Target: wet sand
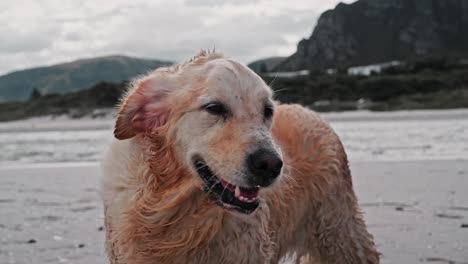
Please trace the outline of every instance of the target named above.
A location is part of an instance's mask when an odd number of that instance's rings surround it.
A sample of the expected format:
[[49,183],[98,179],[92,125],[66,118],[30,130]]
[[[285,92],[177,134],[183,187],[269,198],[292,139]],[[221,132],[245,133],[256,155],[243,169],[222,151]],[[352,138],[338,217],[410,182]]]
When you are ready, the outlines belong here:
[[[468,161],[464,160],[444,161],[372,162],[355,162],[351,164],[355,189],[364,212],[370,230],[374,235],[379,248],[382,253],[382,263],[451,263],[455,264],[468,263]],[[102,208],[97,191],[100,171],[97,164],[47,164],[45,165],[19,165],[15,167],[0,167],[0,263],[74,263],[78,264],[106,263],[103,247]]]

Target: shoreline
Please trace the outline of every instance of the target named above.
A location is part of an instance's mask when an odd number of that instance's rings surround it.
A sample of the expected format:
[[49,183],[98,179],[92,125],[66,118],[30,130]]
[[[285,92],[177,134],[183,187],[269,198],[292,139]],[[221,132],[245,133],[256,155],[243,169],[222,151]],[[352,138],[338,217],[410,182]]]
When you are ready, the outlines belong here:
[[[95,167],[99,167],[101,163],[100,161],[91,161],[75,162],[66,161],[62,162],[26,162],[24,163],[20,162],[16,162],[0,163],[0,170],[6,170],[29,169],[43,169],[66,168],[70,168]],[[467,162],[468,165],[468,158],[456,158],[456,159],[448,157],[446,158],[435,157],[432,159],[428,158],[424,159],[392,159],[384,160],[386,159],[372,160],[355,160],[349,159],[350,166],[355,166],[364,165],[370,163],[411,163],[440,162]]]
[[80,168],[85,167],[97,167],[101,166],[99,161],[95,161],[87,162],[89,161],[79,162],[70,162],[66,161],[68,162],[46,162],[28,163],[12,162],[4,163],[0,163],[0,170],[7,170],[26,169],[30,169],[53,168],[72,168],[76,167]]
[[[100,167],[102,161],[65,161],[61,162],[8,162],[4,163],[0,162],[0,170],[34,169],[75,168],[81,168]],[[354,159],[348,157],[348,162],[351,167],[360,166],[371,163],[380,163],[384,164],[395,163],[411,163],[440,162],[466,162],[468,165],[468,158],[435,157],[431,159],[432,158],[416,159],[409,159],[405,158],[399,159],[373,159],[365,160],[361,159],[357,160],[352,160]]]
[[[319,115],[329,122],[357,122],[376,121],[381,122],[427,120],[468,120],[468,108],[459,108],[457,109],[439,109],[384,111],[371,111],[365,110],[334,112],[318,112]],[[101,118],[92,118],[88,117],[75,119],[63,115],[58,117],[47,116],[35,117],[5,122],[0,122],[0,133],[21,132],[35,132],[58,131],[89,130],[112,130],[115,116],[111,115]]]

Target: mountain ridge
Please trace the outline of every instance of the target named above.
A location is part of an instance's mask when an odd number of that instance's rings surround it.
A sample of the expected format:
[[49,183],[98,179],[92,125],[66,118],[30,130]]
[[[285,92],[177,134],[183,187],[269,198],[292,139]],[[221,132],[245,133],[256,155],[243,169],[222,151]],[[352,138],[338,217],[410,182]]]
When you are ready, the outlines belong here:
[[42,94],[62,94],[87,89],[97,83],[102,81],[115,82],[117,83],[132,79],[136,76],[143,74],[158,67],[170,65],[172,62],[161,60],[155,60],[138,58],[122,55],[109,55],[109,56],[86,58],[58,64],[13,71],[1,76],[0,77],[0,101],[21,101],[28,100],[35,89]]
[[335,8],[322,13],[310,37],[301,40],[297,46],[297,51],[276,67],[275,71],[295,71],[307,69],[312,70],[344,68],[386,62],[396,60],[407,60],[420,59],[424,57],[451,57],[468,58],[468,34],[460,34],[468,29],[468,1],[460,0],[360,0],[349,4],[339,3]]

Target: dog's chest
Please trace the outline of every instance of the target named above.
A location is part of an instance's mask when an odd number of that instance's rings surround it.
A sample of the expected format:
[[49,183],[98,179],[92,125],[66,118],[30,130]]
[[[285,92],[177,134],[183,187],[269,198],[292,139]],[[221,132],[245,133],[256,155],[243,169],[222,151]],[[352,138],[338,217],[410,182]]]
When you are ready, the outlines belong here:
[[206,247],[198,252],[192,263],[210,263],[243,264],[255,264],[270,263],[271,258],[275,255],[274,244],[270,235],[266,227],[262,222],[244,223],[230,222],[228,221],[223,227],[223,229],[208,243]]

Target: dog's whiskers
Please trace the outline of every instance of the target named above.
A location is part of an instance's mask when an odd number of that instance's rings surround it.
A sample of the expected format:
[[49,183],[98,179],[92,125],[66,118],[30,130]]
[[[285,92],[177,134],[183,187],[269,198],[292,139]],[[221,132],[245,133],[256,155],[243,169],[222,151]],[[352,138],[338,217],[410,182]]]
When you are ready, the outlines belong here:
[[285,87],[280,89],[274,90],[272,91],[274,92],[273,96],[276,100],[277,96],[280,92],[289,90],[291,88]]
[[[291,183],[297,185],[298,183],[294,177],[292,177],[289,173],[283,172],[282,176],[283,175],[284,176],[283,179],[289,183]],[[285,169],[291,170],[293,169],[300,173],[300,171],[292,167],[293,166],[284,165],[285,167]]]
[[288,183],[296,185],[298,184],[296,180],[290,175],[285,173],[283,173],[284,178],[283,176],[283,178],[286,183]]
[[226,189],[226,186],[225,188],[223,184],[223,189],[221,193],[221,197],[222,197]]
[[302,176],[304,176],[303,172],[296,168],[290,165],[285,164],[284,167],[291,170],[294,170],[294,172],[298,173]]
[[278,72],[276,72],[275,76],[271,82],[270,82],[268,86],[270,86],[273,90],[273,86],[277,78],[278,74]]
[[285,87],[283,88],[274,90],[275,93],[280,93],[278,92],[286,91],[290,89],[289,87]]
[[[211,186],[207,191],[209,193],[215,193],[213,192],[212,192],[212,188],[216,185],[214,184],[212,185]],[[214,178],[217,178],[216,175],[213,174],[208,180],[209,181],[210,181]]]

